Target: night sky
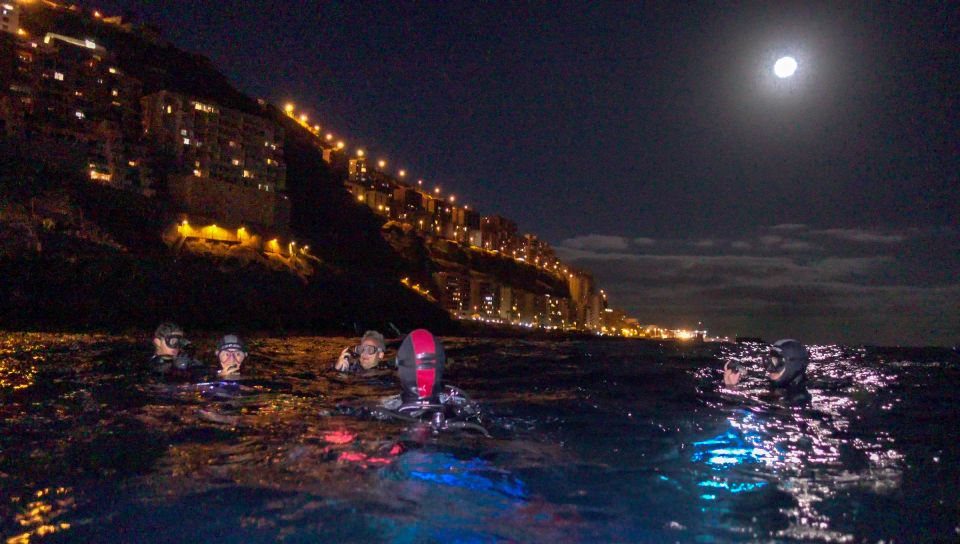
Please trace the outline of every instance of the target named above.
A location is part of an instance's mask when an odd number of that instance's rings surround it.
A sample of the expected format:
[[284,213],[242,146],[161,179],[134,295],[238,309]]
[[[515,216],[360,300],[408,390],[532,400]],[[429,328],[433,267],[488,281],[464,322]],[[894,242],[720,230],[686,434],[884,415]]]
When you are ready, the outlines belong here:
[[[960,342],[960,153],[960,10],[955,3],[743,2],[721,6],[679,3],[560,3],[220,1],[143,2],[107,0],[86,4],[112,14],[127,12],[158,25],[175,45],[205,54],[245,92],[278,103],[292,101],[335,135],[419,179],[486,213],[501,213],[551,243],[568,263],[592,271],[612,301],[644,323],[693,327],[700,321],[713,333],[792,337],[811,342],[955,345]],[[800,65],[795,77],[779,81],[772,73],[773,62],[782,55],[793,55]]]

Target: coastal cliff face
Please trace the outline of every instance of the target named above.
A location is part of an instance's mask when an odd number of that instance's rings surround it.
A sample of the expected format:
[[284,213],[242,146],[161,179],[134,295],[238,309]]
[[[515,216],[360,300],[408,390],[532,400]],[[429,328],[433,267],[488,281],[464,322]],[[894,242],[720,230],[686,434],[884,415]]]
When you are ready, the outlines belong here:
[[342,174],[331,169],[306,132],[281,113],[241,93],[203,56],[181,50],[163,40],[153,28],[106,25],[75,11],[37,6],[25,12],[21,22],[31,36],[43,36],[48,32],[89,37],[109,50],[120,70],[137,79],[144,95],[162,90],[182,93],[248,114],[264,117],[284,126],[288,193],[294,203],[289,234],[301,246],[310,245],[310,254],[289,255],[255,246],[169,235],[181,221],[179,203],[170,196],[171,158],[157,152],[142,161],[155,178],[154,197],[97,184],[87,179],[82,147],[47,140],[28,133],[0,138],[0,274],[4,279],[0,301],[0,328],[149,328],[161,320],[175,320],[188,327],[351,332],[373,327],[385,331],[429,327],[443,333],[459,329],[446,312],[401,284],[397,256],[379,234],[380,222],[364,209],[352,204],[342,185]]
[[[162,319],[175,319],[188,326],[221,326],[348,331],[367,329],[430,327],[441,333],[459,330],[460,326],[441,305],[439,276],[502,285],[516,294],[568,301],[571,292],[562,278],[477,248],[396,228],[351,197],[344,187],[348,169],[343,155],[331,159],[314,132],[281,110],[241,93],[204,56],[179,50],[148,27],[105,24],[70,9],[49,9],[37,4],[21,20],[29,36],[87,36],[109,57],[110,73],[121,73],[139,98],[124,103],[132,119],[139,107],[144,124],[122,132],[139,154],[118,162],[138,169],[138,181],[119,186],[88,157],[90,146],[101,143],[97,136],[81,145],[44,125],[57,122],[30,110],[1,143],[0,199],[0,271],[6,275],[8,296],[0,300],[0,327],[107,327],[148,326]],[[275,148],[286,172],[281,182],[263,189],[254,183],[217,181],[201,169],[200,161],[188,161],[143,134],[149,133],[145,105],[153,96],[177,94],[210,103],[193,103],[187,110],[225,108],[276,129],[263,144]],[[283,213],[266,201],[264,195],[283,201]]]
[[[0,299],[0,327],[10,329],[121,329],[150,327],[160,320],[176,320],[193,329],[229,328],[271,330],[356,331],[374,327],[389,332],[391,323],[401,331],[423,326],[452,333],[457,327],[444,311],[405,287],[382,270],[370,271],[347,260],[332,262],[320,256],[311,259],[307,268],[290,265],[281,255],[272,255],[240,246],[221,245],[191,240],[188,247],[171,247],[163,243],[162,232],[169,227],[172,212],[158,200],[89,183],[68,165],[31,162],[40,159],[30,150],[11,144],[0,156],[0,161],[9,166],[0,176],[0,274],[4,279],[3,295]],[[30,171],[25,165],[43,165]]]

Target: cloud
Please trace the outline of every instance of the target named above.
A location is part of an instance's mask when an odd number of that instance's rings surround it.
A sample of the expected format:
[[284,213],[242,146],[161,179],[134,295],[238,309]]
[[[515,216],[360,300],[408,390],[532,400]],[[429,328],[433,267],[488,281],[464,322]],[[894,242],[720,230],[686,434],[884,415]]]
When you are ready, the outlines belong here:
[[562,241],[560,245],[567,248],[582,250],[601,251],[622,251],[629,249],[629,242],[627,238],[619,236],[611,236],[594,234],[590,234],[567,239]]
[[782,237],[774,235],[766,235],[759,238],[761,244],[766,247],[775,246],[779,246],[784,240]]
[[801,251],[814,250],[818,247],[810,243],[804,241],[795,240],[791,241],[786,241],[778,247],[784,250],[791,251]]
[[842,240],[865,243],[874,243],[889,244],[902,242],[907,239],[907,235],[897,234],[883,234],[862,229],[829,229],[814,232]]
[[[939,273],[940,268],[957,271],[960,259],[954,252],[959,235],[950,229],[875,232],[865,229],[835,229],[815,230],[802,226],[777,225],[735,238],[658,239],[655,244],[640,246],[633,239],[597,236],[576,237],[556,249],[563,260],[595,274],[598,284],[606,288],[613,306],[622,308],[642,322],[671,327],[688,326],[700,320],[716,333],[755,335],[771,338],[796,335],[808,341],[892,344],[953,344],[960,335],[960,326],[955,317],[960,308],[960,274]],[[931,270],[931,261],[942,265]]]
[[791,231],[802,230],[806,229],[806,225],[802,224],[788,223],[780,224],[770,227],[770,230],[779,231]]
[[633,243],[639,246],[650,246],[656,244],[656,240],[651,238],[643,237],[633,238]]
[[620,252],[597,251],[586,249],[578,249],[562,246],[558,246],[554,248],[557,255],[563,261],[573,263],[587,261],[635,261],[641,257],[635,254]]

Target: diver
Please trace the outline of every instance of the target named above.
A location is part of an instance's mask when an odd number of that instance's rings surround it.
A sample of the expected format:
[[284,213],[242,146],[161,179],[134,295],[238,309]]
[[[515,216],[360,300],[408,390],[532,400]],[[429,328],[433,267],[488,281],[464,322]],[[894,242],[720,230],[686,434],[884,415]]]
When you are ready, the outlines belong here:
[[470,429],[489,437],[488,431],[478,424],[480,413],[479,407],[459,388],[444,384],[442,380],[446,357],[442,342],[426,329],[419,329],[408,334],[401,344],[397,356],[398,372],[402,393],[383,399],[381,412],[390,417],[428,425],[435,431],[451,429]]
[[242,365],[246,359],[249,353],[245,345],[238,335],[234,334],[228,334],[221,338],[215,351],[220,367],[218,372],[218,376],[223,377],[235,377],[239,374]]
[[189,371],[202,367],[201,363],[188,355],[184,349],[191,343],[186,337],[182,328],[172,322],[164,322],[159,325],[155,331],[152,340],[154,348],[154,353],[149,362],[152,370],[163,374]]
[[358,373],[375,369],[383,364],[386,346],[384,336],[376,330],[368,330],[363,334],[358,345],[354,347],[348,347],[343,350],[334,366],[335,370],[347,373]]
[[[775,388],[787,388],[802,385],[806,379],[806,370],[809,363],[809,353],[803,344],[796,340],[790,339],[781,339],[772,344],[769,353],[763,358],[763,368],[770,383]],[[725,385],[732,387],[738,385],[743,374],[743,368],[738,361],[728,361],[724,366],[723,380]]]

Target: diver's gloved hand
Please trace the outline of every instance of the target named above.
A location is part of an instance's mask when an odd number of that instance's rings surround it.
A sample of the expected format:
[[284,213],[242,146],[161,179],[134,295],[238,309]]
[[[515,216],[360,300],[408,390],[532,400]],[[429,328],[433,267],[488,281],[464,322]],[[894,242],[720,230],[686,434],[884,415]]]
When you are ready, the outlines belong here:
[[349,346],[341,352],[340,356],[335,364],[335,370],[342,372],[353,372],[359,363],[359,358]]
[[187,370],[198,365],[195,360],[190,357],[186,355],[180,355],[172,360],[173,367],[179,370]]
[[222,376],[226,376],[236,374],[238,374],[240,370],[240,365],[237,361],[232,361],[226,364],[222,364],[219,373]]

